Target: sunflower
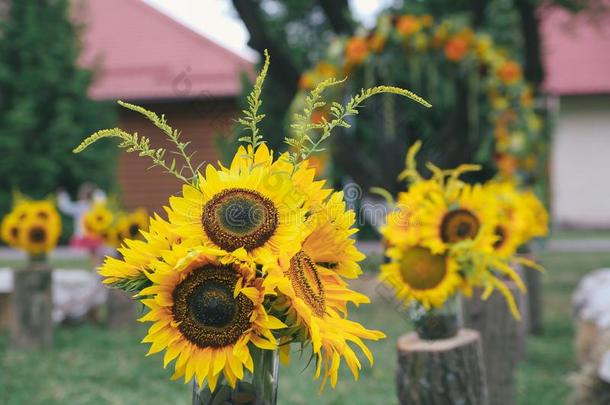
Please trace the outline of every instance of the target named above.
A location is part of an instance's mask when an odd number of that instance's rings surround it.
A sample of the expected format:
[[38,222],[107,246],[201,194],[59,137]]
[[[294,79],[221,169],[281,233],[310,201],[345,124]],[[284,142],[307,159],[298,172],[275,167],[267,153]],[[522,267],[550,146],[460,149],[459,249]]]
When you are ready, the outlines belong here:
[[27,210],[29,218],[35,218],[41,221],[46,222],[53,223],[57,223],[61,222],[59,214],[53,202],[48,200],[43,200],[39,201],[33,201],[29,202]]
[[55,223],[47,222],[41,219],[30,218],[21,223],[18,238],[18,246],[29,253],[34,255],[38,255],[46,253],[52,250],[56,245],[61,232],[61,227],[59,223]]
[[[150,230],[142,232],[142,240],[123,239],[123,246],[117,248],[121,258],[107,256],[98,273],[104,277],[103,283],[108,284],[131,291],[138,291],[142,285],[148,284],[146,272],[154,272],[156,263],[162,252],[170,249],[173,244],[178,243],[179,239],[169,223],[156,215],[150,219]],[[107,230],[107,234],[102,236],[108,238],[108,242],[113,242],[111,238],[117,238],[116,233],[112,227]]]
[[406,304],[416,301],[420,303],[427,309],[434,307],[438,308],[442,306],[449,297],[456,293],[462,282],[457,261],[453,256],[447,253],[443,254],[436,254],[424,247],[418,246],[406,250],[397,248],[389,248],[385,254],[390,258],[390,262],[381,266],[381,279],[395,290],[396,296]]
[[101,237],[110,227],[113,221],[114,217],[113,213],[108,209],[105,203],[97,202],[83,217],[83,225],[88,234]]
[[200,176],[197,186],[185,185],[181,196],[171,197],[168,212],[170,222],[176,225],[176,233],[184,239],[194,238],[205,244],[230,252],[243,247],[253,257],[260,257],[284,251],[298,250],[299,235],[304,222],[306,194],[298,187],[293,175],[293,166],[284,159],[273,160],[273,155],[265,145],[260,145],[255,152],[240,147],[229,168],[216,169],[212,165],[208,165],[204,176]]
[[[147,356],[165,350],[164,367],[176,359],[173,379],[184,377],[185,384],[195,377],[201,387],[207,381],[211,391],[215,390],[218,379],[222,374],[233,387],[244,375],[244,367],[253,372],[253,362],[250,352],[250,343],[262,349],[273,350],[277,348],[277,342],[271,330],[286,327],[280,320],[267,314],[263,305],[266,293],[262,278],[257,278],[253,262],[242,262],[234,256],[222,256],[223,250],[204,247],[189,249],[177,244],[173,249],[162,254],[163,261],[154,273],[147,274],[153,284],[141,291],[142,302],[150,311],[139,320],[153,323],[143,341],[152,344]],[[248,258],[243,249],[235,252],[242,258]]]
[[145,231],[148,227],[148,217],[146,209],[140,208],[119,219],[116,226],[118,230],[120,240],[141,238],[141,231]]
[[18,220],[23,221],[29,218],[30,214],[31,216],[33,202],[24,198],[20,198],[15,204],[11,212]]
[[386,223],[379,229],[382,235],[385,243],[389,246],[397,246],[406,247],[416,245],[419,241],[420,234],[419,230],[421,225],[418,216],[418,210],[423,200],[426,199],[429,193],[440,192],[439,184],[435,181],[430,180],[428,181],[422,181],[412,184],[407,192],[403,192],[399,193],[395,208],[386,215]]
[[468,185],[455,180],[460,184],[448,185],[444,192],[436,191],[428,194],[428,198],[422,201],[421,208],[418,214],[418,219],[420,223],[420,234],[422,246],[428,247],[433,253],[443,253],[451,246],[465,240],[480,240],[479,249],[491,250],[495,238],[493,233],[497,219],[495,215],[494,201],[489,194],[485,192],[480,185]]
[[2,240],[12,247],[17,247],[19,243],[20,225],[21,221],[19,220],[18,216],[14,211],[5,216],[2,222],[1,228],[1,232]]
[[540,199],[535,194],[532,190],[528,190],[522,193],[523,204],[525,205],[528,225],[524,237],[526,242],[533,238],[546,236],[549,230],[548,227],[549,216],[547,211]]
[[527,206],[525,207],[521,194],[516,188],[514,184],[509,182],[503,182],[491,181],[484,186],[492,196],[494,196],[497,202],[497,212],[498,220],[494,230],[497,239],[493,245],[495,253],[499,256],[507,258],[515,254],[519,246],[525,242],[524,237],[528,225],[526,215]]
[[340,363],[343,358],[356,379],[362,366],[350,344],[358,346],[372,364],[372,354],[361,339],[377,340],[385,337],[384,333],[366,329],[360,324],[347,319],[347,306],[350,302],[356,305],[370,302],[367,297],[349,289],[342,277],[356,278],[361,272],[358,262],[365,256],[357,250],[351,237],[356,230],[351,228],[356,217],[352,211],[346,211],[342,193],[334,193],[319,211],[315,212],[308,220],[307,226],[308,232],[300,251],[291,256],[282,254],[278,260],[273,260],[265,265],[266,276],[265,285],[282,293],[276,304],[274,309],[285,313],[294,334],[312,342],[313,352],[317,359],[316,379],[324,369],[323,386],[329,378],[332,386],[336,385]]

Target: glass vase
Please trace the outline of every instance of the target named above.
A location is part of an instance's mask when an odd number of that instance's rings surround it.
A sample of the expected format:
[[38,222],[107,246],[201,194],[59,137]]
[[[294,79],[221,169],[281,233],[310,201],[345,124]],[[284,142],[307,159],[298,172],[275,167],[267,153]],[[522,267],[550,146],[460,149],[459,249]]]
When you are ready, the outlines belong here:
[[219,404],[226,405],[276,405],[277,396],[279,365],[279,353],[277,350],[273,351],[256,348],[251,348],[250,352],[253,360],[254,372],[250,373],[249,371],[245,370],[243,379],[237,382],[234,389],[222,375],[219,379],[215,391],[211,392],[206,382],[203,387],[199,387],[196,380],[193,385],[193,390],[192,405],[213,405]]
[[443,306],[439,308],[433,308],[426,310],[420,303],[415,303],[410,309],[410,316],[416,332],[420,339],[425,340],[435,340],[448,339],[455,336],[463,324],[463,317],[460,297],[456,295],[447,300]]

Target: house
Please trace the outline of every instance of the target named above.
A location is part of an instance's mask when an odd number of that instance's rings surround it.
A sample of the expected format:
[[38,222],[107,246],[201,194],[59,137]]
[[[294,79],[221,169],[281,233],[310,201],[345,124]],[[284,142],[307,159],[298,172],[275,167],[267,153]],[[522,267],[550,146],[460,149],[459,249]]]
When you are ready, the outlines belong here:
[[610,137],[610,15],[572,15],[560,9],[551,9],[544,12],[542,28],[544,59],[546,74],[544,88],[554,101],[556,118],[551,149],[550,173],[552,217],[556,226],[575,228],[610,228]]
[[[88,0],[77,13],[84,23],[82,65],[93,68],[97,71],[96,79],[90,90],[91,97],[97,100],[123,100],[138,104],[156,112],[165,114],[168,121],[173,127],[182,131],[184,139],[191,142],[191,148],[197,151],[194,161],[216,162],[218,158],[214,145],[214,136],[228,132],[238,111],[237,97],[241,92],[240,76],[245,72],[251,72],[252,67],[250,62],[191,30],[140,0]],[[180,181],[156,168],[147,170],[151,163],[135,154],[122,153],[119,158],[118,179],[123,202],[127,208],[145,207],[151,211],[158,211],[167,202],[168,196],[180,191]],[[117,125],[124,130],[149,137],[154,146],[169,146],[160,131],[138,114],[120,108]]]

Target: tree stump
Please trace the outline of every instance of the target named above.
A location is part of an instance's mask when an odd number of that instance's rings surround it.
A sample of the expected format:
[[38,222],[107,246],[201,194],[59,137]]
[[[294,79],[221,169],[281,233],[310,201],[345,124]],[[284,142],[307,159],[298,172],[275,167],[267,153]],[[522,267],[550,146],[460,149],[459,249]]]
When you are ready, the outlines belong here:
[[107,306],[108,310],[106,322],[107,327],[111,329],[120,329],[132,327],[136,324],[137,313],[136,310],[136,304],[131,295],[121,290],[111,288],[108,293],[108,297]]
[[[522,358],[526,337],[525,329],[522,323],[514,318],[502,294],[495,290],[485,302],[481,298],[482,290],[476,289],[472,298],[464,301],[464,325],[480,332],[481,336],[483,353],[489,397],[493,400],[494,405],[514,405],[516,401],[515,378],[515,370],[518,363]],[[515,297],[519,308],[523,307],[522,301],[523,296],[513,282],[507,282],[508,287]]]
[[538,271],[529,268],[525,268],[524,281],[528,291],[528,333],[534,335],[541,335],[543,332],[543,320],[542,283],[542,274]]
[[52,292],[52,269],[43,263],[35,263],[23,269],[14,270],[12,301],[11,299],[11,314],[10,318],[11,330],[10,336],[12,345],[23,348],[41,348],[50,347],[53,342],[53,328],[52,311],[53,307]]
[[431,341],[426,341],[419,338],[415,332],[400,337],[397,344],[398,356],[397,387],[399,403],[403,405],[446,405],[451,404],[474,405],[488,405],[488,400],[480,336],[477,331],[462,328],[454,338]]

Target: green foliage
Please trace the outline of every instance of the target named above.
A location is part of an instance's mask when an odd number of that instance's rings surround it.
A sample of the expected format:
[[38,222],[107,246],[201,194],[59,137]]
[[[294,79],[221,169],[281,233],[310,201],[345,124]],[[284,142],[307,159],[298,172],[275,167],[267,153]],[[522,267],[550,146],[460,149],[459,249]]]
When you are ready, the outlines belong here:
[[[104,138],[119,138],[121,141],[118,146],[124,149],[128,152],[133,152],[137,153],[142,157],[147,157],[151,159],[154,166],[160,167],[168,173],[173,175],[182,181],[186,183],[196,184],[198,180],[197,171],[203,163],[196,168],[192,165],[192,158],[195,153],[187,154],[186,150],[190,142],[181,142],[180,137],[181,133],[177,130],[171,127],[167,122],[164,115],[159,116],[155,113],[139,106],[121,101],[118,101],[118,105],[139,113],[148,119],[158,128],[164,132],[165,136],[175,145],[176,150],[170,152],[178,156],[185,162],[178,170],[176,159],[166,160],[166,156],[167,150],[163,148],[152,148],[150,145],[150,139],[144,136],[140,136],[136,133],[129,133],[119,128],[105,129],[95,132],[80,143],[73,151],[76,154],[80,153],[97,141]],[[190,173],[188,178],[182,173],[186,172]]]
[[[131,294],[135,294],[152,285],[152,283],[148,277],[143,274],[141,274],[135,278],[129,279],[123,279],[111,285],[111,287],[119,289]],[[139,296],[135,299],[142,299],[146,298],[146,296]]]
[[0,20],[0,123],[0,150],[2,154],[0,167],[0,215],[8,211],[11,201],[10,190],[17,189],[34,198],[45,197],[62,187],[74,193],[84,181],[93,181],[99,186],[107,189],[113,187],[116,152],[110,147],[101,148],[94,154],[75,156],[70,153],[70,146],[97,128],[110,125],[114,119],[113,107],[88,99],[87,92],[92,80],[92,72],[77,66],[80,51],[77,28],[72,24],[70,17],[70,4],[69,0],[37,1],[13,1],[7,2]]

